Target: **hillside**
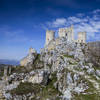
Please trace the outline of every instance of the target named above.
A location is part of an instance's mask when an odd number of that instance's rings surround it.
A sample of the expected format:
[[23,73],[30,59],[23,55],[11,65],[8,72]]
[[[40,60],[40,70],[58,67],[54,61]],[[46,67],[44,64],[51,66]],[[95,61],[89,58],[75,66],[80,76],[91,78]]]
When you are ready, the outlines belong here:
[[[37,53],[36,50],[31,48],[29,53],[22,61],[24,66],[13,67],[11,73],[8,75],[3,76],[3,77],[0,82],[0,92],[0,96],[2,100],[100,100],[100,65],[99,67],[94,65],[92,60],[90,58],[90,51],[91,49],[92,54],[98,49],[95,43],[83,44],[85,43],[78,43],[71,41],[72,42],[69,41],[65,38],[57,38],[57,40],[51,42],[41,50],[40,54]],[[94,48],[96,49],[92,52],[92,46],[93,45],[95,44]],[[97,53],[96,55],[98,55],[98,51]],[[95,56],[91,55],[93,57]]]

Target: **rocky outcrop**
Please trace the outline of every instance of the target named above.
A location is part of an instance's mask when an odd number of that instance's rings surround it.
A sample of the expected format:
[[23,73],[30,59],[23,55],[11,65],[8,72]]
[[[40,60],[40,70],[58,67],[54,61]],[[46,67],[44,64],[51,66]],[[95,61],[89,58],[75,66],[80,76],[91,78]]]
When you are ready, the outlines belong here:
[[90,59],[90,50],[88,46],[88,44],[78,43],[77,43],[73,41],[68,41],[67,38],[57,38],[57,40],[55,41],[51,41],[45,48],[41,49],[40,55],[35,52],[36,53],[31,53],[35,50],[31,49],[29,54],[27,58],[27,64],[24,66],[17,67],[12,69],[12,73],[8,76],[7,77],[7,81],[5,85],[4,83],[2,90],[2,94],[6,99],[7,100],[81,100],[99,100],[100,94],[100,68],[95,66],[94,65]]
[[37,53],[35,49],[31,48],[29,50],[29,54],[20,61],[20,65],[23,66],[32,65],[37,55]]

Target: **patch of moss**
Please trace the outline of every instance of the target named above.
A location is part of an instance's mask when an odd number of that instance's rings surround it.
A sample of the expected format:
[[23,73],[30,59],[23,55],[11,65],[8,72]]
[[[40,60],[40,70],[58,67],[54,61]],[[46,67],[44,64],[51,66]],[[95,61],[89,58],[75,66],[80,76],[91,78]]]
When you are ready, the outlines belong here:
[[80,93],[82,94],[77,95],[79,94],[75,94],[75,95],[74,99],[77,100],[100,100],[100,96],[96,94],[90,94],[86,93],[88,94],[84,94]]
[[68,55],[66,54],[62,56],[65,56],[63,57],[74,58],[74,56],[72,55]]
[[36,100],[36,98],[37,97],[40,97],[41,99],[42,100],[46,100],[48,98],[51,100],[53,99],[51,98],[55,98],[55,100],[60,100],[60,98],[55,96],[60,95],[62,94],[58,91],[59,90],[54,87],[54,84],[57,80],[56,73],[55,71],[52,75],[51,73],[51,79],[49,79],[48,84],[46,86],[42,87],[42,90],[35,95],[37,96],[35,97],[31,100]]
[[36,84],[32,85],[34,84],[30,82],[26,82],[22,83],[22,81],[18,86],[18,87],[10,91],[12,95],[13,94],[20,95],[31,93],[34,92],[35,94],[39,92],[41,87],[40,85]]
[[[44,67],[43,64],[44,66],[44,62],[40,60],[41,55],[39,54],[38,53],[33,63],[32,67],[33,71],[35,69],[39,69]],[[43,66],[41,67],[38,66],[37,68],[38,63],[39,64]]]
[[[51,78],[48,82],[47,86],[44,88],[43,89],[42,93],[43,99],[40,100],[45,100],[47,98],[53,98],[51,97],[58,95],[56,94],[61,95],[61,94],[54,86],[54,84],[57,80],[56,73],[55,71],[52,75],[51,73]],[[56,97],[56,100],[59,100],[59,98],[57,99]]]
[[4,72],[2,70],[0,73],[0,79],[1,81],[4,74]]
[[16,67],[12,67],[12,73],[27,73],[27,71],[25,67],[23,66],[18,66]]
[[100,97],[99,92],[98,94],[95,88],[91,82],[83,77],[84,76],[80,76],[80,80],[76,81],[78,82],[78,85],[81,81],[82,79],[83,83],[86,83],[88,87],[88,89],[84,91],[85,94],[82,93],[78,94],[75,93],[74,95],[74,99],[77,100],[100,100]]
[[77,62],[73,62],[69,61],[69,64],[73,65],[77,65],[78,63]]

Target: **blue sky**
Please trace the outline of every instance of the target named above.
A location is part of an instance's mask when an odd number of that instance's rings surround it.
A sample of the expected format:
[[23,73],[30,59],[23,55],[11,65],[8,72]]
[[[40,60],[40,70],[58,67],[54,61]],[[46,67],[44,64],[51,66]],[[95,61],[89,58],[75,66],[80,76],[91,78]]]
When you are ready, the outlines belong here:
[[92,41],[100,41],[100,0],[0,0],[0,59],[15,59],[19,60],[26,55],[27,55],[29,47],[33,47],[34,48],[39,52],[40,48],[42,48],[44,47],[45,39],[45,33],[46,29],[52,29],[56,31],[60,27],[67,27],[73,24],[74,26],[75,37],[77,37],[77,32],[82,31],[86,31],[87,33],[87,42]]

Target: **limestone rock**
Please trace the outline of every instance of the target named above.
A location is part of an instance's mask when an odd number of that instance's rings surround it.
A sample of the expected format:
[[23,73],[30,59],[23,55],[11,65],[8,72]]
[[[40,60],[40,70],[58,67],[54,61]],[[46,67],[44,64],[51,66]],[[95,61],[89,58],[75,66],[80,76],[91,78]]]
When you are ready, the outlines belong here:
[[35,72],[33,76],[29,77],[28,81],[34,83],[38,83],[38,84],[42,83],[43,84],[47,84],[49,75],[49,72],[47,71],[40,70],[42,71]]
[[30,64],[30,65],[33,64],[34,61],[37,55],[37,53],[35,49],[31,48],[29,50],[29,54],[20,61],[20,65],[22,66],[26,66]]

